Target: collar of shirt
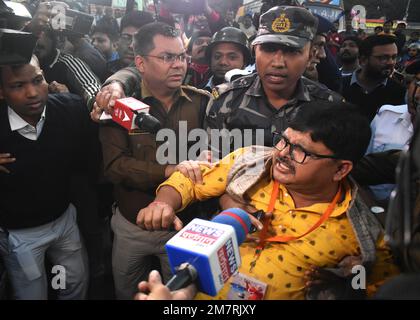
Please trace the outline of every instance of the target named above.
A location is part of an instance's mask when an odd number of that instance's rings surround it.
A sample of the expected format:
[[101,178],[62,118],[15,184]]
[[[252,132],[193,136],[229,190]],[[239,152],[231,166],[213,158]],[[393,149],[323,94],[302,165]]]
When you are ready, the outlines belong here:
[[[304,207],[296,208],[295,204],[293,200],[285,186],[280,185],[279,199],[280,211],[288,211],[291,213],[294,211],[305,212],[323,215],[327,209],[330,203],[317,203],[310,206]],[[344,189],[344,196],[343,200],[338,203],[329,217],[337,217],[347,212],[351,202],[352,198],[351,188],[348,182],[344,181],[342,185]],[[270,193],[271,195],[272,188],[272,184],[271,182],[269,188],[271,188]]]
[[[183,89],[181,86],[178,91],[174,94],[174,102],[176,102],[181,97],[186,99],[190,102],[192,102],[192,100]],[[142,80],[141,85],[141,95],[142,99],[151,98],[152,98],[156,99],[149,90],[146,86]]]
[[390,111],[399,114],[403,114],[408,112],[408,105],[406,104],[402,105],[384,105],[379,109],[378,114],[380,114],[385,111]]
[[259,97],[263,96],[263,91],[261,81],[259,76],[257,74],[246,92],[246,94],[252,96]]
[[378,116],[379,115],[386,111],[389,111],[400,115],[392,122],[395,124],[401,122],[411,133],[412,127],[411,116],[408,111],[408,106],[409,105],[406,104],[402,105],[386,105],[382,106],[378,112]]
[[54,66],[57,62],[61,52],[59,49],[55,49],[56,51],[56,55],[54,59],[53,58],[53,62],[49,65],[49,68],[53,68]]
[[107,62],[110,63],[108,62],[112,62],[118,60],[119,60],[119,56],[118,52],[114,51],[113,51],[110,57]]
[[307,88],[304,84],[302,78],[300,78],[297,84],[296,90],[293,96],[293,98],[299,101],[310,102],[310,94]]
[[387,85],[388,79],[389,78],[386,78],[381,82],[377,84],[374,88],[369,91],[368,88],[364,87],[359,81],[358,79],[358,75],[361,71],[361,69],[358,69],[352,73],[351,81],[350,82],[350,86],[351,86],[356,83],[357,85],[367,92],[371,92],[375,89],[382,85],[383,86],[385,87]]
[[8,115],[11,131],[16,131],[23,136],[31,140],[37,140],[42,131],[45,122],[46,108],[44,107],[41,117],[35,127],[28,123],[17,114],[12,108],[8,107]]
[[215,87],[213,83],[213,77],[212,75],[209,79],[209,80],[205,86],[204,89],[210,89],[210,91]]
[[[280,184],[280,189],[278,197],[278,202],[284,212],[286,205],[288,211],[292,214],[292,211],[304,211],[321,215],[326,211],[330,203],[317,203],[307,207],[296,208],[295,204],[289,192],[285,186]],[[349,207],[353,197],[352,192],[352,187],[350,182],[346,178],[342,182],[342,186],[344,195],[344,199],[337,204],[330,216],[335,217],[339,216],[346,212]],[[269,195],[268,200],[270,200],[271,194],[273,187],[273,181],[272,170],[269,171],[268,178],[271,182],[263,188],[263,192]],[[261,183],[260,181],[258,185]],[[275,207],[277,208],[277,204]]]
[[341,74],[342,77],[352,76],[355,70],[349,71],[344,71],[342,66],[340,69],[339,67],[339,70]]

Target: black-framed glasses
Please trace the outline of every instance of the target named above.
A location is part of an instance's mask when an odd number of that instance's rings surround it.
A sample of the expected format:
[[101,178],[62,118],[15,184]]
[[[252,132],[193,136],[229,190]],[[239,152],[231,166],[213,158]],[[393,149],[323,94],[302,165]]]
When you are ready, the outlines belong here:
[[179,61],[183,63],[185,62],[189,63],[190,61],[190,56],[185,53],[179,54],[180,55],[166,53],[160,56],[152,55],[144,55],[144,57],[151,57],[159,59],[164,63],[167,64],[172,64],[179,60]]
[[304,163],[307,157],[310,157],[316,160],[319,159],[339,159],[339,157],[332,155],[322,155],[307,151],[303,147],[299,145],[293,144],[289,141],[287,137],[285,137],[283,133],[273,132],[273,145],[276,150],[282,151],[289,146],[289,155],[292,160],[300,164]]

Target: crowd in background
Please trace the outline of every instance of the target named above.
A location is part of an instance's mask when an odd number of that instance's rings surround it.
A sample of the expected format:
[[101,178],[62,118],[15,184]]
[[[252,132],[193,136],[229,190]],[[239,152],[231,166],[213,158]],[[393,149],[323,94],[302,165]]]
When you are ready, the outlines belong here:
[[[292,43],[270,42],[276,31],[273,18],[263,14],[272,9],[264,4],[260,13],[237,16],[235,8],[219,13],[204,0],[202,12],[189,15],[172,12],[163,3],[153,12],[139,10],[134,6],[130,13],[118,8],[95,6],[91,28],[84,35],[54,28],[52,9],[56,4],[86,14],[89,10],[78,3],[42,2],[37,5],[27,4],[33,19],[18,21],[13,28],[34,34],[37,41],[30,64],[39,80],[48,83],[48,102],[41,99],[52,111],[41,116],[41,120],[30,123],[32,135],[12,105],[13,93],[6,94],[5,69],[3,64],[0,123],[22,134],[18,137],[0,128],[0,194],[0,246],[9,242],[10,248],[2,251],[0,298],[33,299],[57,298],[70,299],[131,299],[137,291],[137,284],[147,278],[150,271],[157,268],[166,282],[171,274],[163,246],[177,232],[152,230],[137,217],[141,209],[162,205],[154,199],[156,188],[171,176],[166,184],[179,185],[183,180],[174,176],[178,171],[194,180],[202,179],[193,164],[180,160],[178,153],[175,164],[164,166],[156,164],[157,143],[154,136],[128,133],[116,124],[100,120],[103,112],[111,114],[116,98],[133,96],[151,106],[151,114],[166,128],[179,130],[179,121],[188,121],[188,129],[264,129],[263,146],[273,146],[273,135],[290,131],[291,116],[298,104],[314,102],[351,103],[352,111],[370,124],[371,136],[361,155],[382,154],[384,158],[367,158],[375,169],[353,172],[369,213],[384,226],[391,193],[395,186],[395,159],[401,150],[407,150],[414,133],[420,95],[420,30],[406,31],[407,24],[388,21],[373,30],[353,30],[349,21],[344,31],[337,30],[337,24],[319,16],[311,20],[315,15],[296,23],[307,24],[308,35],[295,32],[293,18],[285,31],[300,39],[309,40],[310,45],[297,47]],[[45,271],[57,262],[76,269],[68,273],[72,282],[68,291],[58,294],[46,285],[53,275]],[[209,200],[186,208],[183,204],[181,219],[184,225],[198,212],[205,218],[229,205]],[[31,156],[35,165],[26,160],[24,169],[13,156],[16,143],[23,146],[21,157]],[[380,271],[384,277],[375,282],[375,289],[396,270],[392,267]],[[49,155],[32,142],[39,140],[58,152]],[[299,145],[293,145],[283,136],[291,151],[293,157],[299,156]],[[19,251],[28,242],[40,255]],[[6,258],[5,252],[12,250],[12,241],[17,259]],[[288,66],[285,58],[273,57],[279,53],[296,60]],[[291,293],[280,298],[303,298],[301,294]],[[291,89],[290,93],[276,96],[276,92]],[[209,168],[212,160],[199,158]],[[379,173],[382,169],[392,178],[386,179]],[[39,125],[50,119],[57,125]],[[164,54],[150,54],[161,47]],[[320,107],[320,113],[327,114],[329,109]],[[269,34],[263,34],[261,26],[265,26]],[[48,163],[48,170],[37,162]],[[30,172],[43,167],[45,172]],[[269,59],[278,60],[268,67]],[[45,212],[39,218],[30,215]],[[342,240],[350,236],[344,230]],[[299,272],[306,267],[296,264]],[[202,200],[211,197],[203,192]],[[23,170],[15,176],[12,170]],[[54,237],[46,233],[55,231]],[[47,215],[48,210],[58,211]],[[181,145],[187,141],[176,141]]]

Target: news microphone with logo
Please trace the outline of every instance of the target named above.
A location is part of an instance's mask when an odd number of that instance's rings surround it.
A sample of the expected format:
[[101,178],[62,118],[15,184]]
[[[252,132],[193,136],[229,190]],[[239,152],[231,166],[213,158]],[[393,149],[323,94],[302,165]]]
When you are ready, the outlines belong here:
[[159,120],[149,114],[150,107],[144,103],[134,98],[130,97],[116,100],[114,107],[114,112],[112,115],[112,119],[126,129],[130,131],[137,128],[155,134],[161,129],[161,125]]
[[251,227],[251,221],[248,215],[244,210],[237,208],[232,208],[224,211],[219,214],[210,221],[199,219],[194,219],[165,244],[172,271],[175,275],[170,279],[166,285],[171,291],[177,290],[187,286],[197,280],[198,290],[214,297],[220,291],[232,274],[236,272],[241,264],[239,249],[240,244],[244,241]]

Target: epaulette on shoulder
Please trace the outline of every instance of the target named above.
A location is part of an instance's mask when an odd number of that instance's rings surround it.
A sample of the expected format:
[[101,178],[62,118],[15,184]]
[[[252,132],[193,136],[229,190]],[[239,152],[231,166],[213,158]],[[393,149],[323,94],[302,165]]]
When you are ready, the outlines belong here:
[[213,99],[216,99],[223,94],[232,90],[249,87],[252,83],[255,77],[255,74],[252,74],[252,75],[240,77],[232,82],[224,83],[217,86],[212,90]]
[[220,96],[221,95],[228,91],[232,88],[231,83],[224,83],[217,86],[212,89],[212,93],[213,99],[217,100]]
[[194,92],[202,95],[207,95],[205,96],[211,97],[211,95],[208,91],[203,89],[199,89],[195,87],[187,85],[182,85],[182,89]]
[[232,83],[233,88],[242,88],[249,87],[252,83],[257,75],[258,74],[254,73],[252,74],[240,77],[234,80]]

